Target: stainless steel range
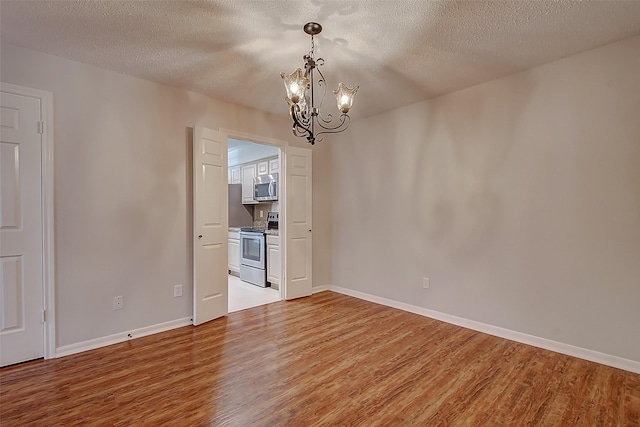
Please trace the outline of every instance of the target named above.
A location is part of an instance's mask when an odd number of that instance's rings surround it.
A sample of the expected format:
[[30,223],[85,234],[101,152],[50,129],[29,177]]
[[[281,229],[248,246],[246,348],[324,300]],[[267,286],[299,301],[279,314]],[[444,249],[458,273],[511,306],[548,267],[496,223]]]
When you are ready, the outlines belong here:
[[264,230],[249,228],[241,228],[240,235],[240,279],[247,282],[263,287],[269,286],[266,277],[266,253],[265,234]]

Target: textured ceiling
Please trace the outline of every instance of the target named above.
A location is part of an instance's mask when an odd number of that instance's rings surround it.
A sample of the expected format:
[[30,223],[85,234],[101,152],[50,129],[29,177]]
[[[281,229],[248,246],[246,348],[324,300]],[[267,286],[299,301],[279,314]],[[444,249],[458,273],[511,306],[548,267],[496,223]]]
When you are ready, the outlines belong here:
[[[287,115],[280,71],[291,72],[302,64],[302,57],[310,48],[310,39],[301,29],[308,20],[322,23],[324,30],[316,39],[316,55],[325,58],[323,71],[331,89],[341,80],[349,86],[360,85],[352,111],[354,120],[470,86],[629,37],[640,34],[640,1],[428,1],[424,0],[360,1],[284,0],[266,1],[8,1],[0,2],[1,36],[3,41],[142,78],[207,94],[215,98]],[[334,102],[329,91],[325,104],[333,109]]]

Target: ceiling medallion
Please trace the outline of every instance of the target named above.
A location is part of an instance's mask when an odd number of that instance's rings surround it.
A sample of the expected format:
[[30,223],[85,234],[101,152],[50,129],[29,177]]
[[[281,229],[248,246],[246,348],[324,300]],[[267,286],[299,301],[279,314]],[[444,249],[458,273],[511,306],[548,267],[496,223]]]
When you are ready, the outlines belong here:
[[[311,36],[311,49],[309,53],[303,56],[304,64],[304,73],[300,67],[289,75],[281,73],[287,93],[286,100],[290,109],[290,114],[293,120],[293,125],[292,129],[295,136],[300,137],[305,137],[312,146],[317,141],[322,141],[321,135],[329,133],[337,133],[346,130],[350,123],[349,111],[352,106],[354,97],[359,87],[350,89],[341,82],[333,92],[336,98],[338,110],[341,113],[334,124],[334,117],[331,113],[323,117],[319,111],[326,94],[326,81],[319,68],[324,64],[324,60],[320,58],[314,59],[314,36],[322,31],[321,24],[310,22],[303,27],[304,31]],[[315,97],[319,89],[323,89],[320,101],[317,107]],[[319,77],[315,75],[316,71]]]

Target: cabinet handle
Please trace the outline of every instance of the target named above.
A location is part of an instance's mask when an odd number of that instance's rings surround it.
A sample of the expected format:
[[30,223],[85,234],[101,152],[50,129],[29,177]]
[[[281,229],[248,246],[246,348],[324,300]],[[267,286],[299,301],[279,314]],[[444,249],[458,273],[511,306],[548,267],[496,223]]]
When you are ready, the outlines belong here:
[[198,237],[200,240],[203,236],[204,235],[198,235]]

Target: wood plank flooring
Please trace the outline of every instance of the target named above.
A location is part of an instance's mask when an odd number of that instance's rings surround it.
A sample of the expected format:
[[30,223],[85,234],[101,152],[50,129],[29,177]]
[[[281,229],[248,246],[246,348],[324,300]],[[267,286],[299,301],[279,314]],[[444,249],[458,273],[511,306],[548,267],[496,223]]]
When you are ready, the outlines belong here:
[[640,426],[640,375],[528,346],[331,292],[323,292],[308,298],[251,308],[194,328],[190,326],[58,359],[32,362],[0,369],[0,424],[4,426],[72,426],[79,425],[152,426],[511,426]]

